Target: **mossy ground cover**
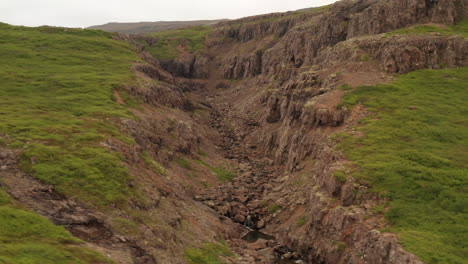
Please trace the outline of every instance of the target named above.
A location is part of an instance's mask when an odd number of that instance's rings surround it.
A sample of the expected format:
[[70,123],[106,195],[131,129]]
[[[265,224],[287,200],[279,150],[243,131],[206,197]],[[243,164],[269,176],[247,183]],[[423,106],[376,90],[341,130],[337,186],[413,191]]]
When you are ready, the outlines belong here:
[[400,29],[386,33],[386,36],[401,35],[416,35],[432,33],[439,33],[445,36],[456,35],[461,35],[465,38],[468,38],[468,20],[465,19],[452,26],[444,26],[426,25],[422,25],[405,28]]
[[235,173],[229,169],[225,167],[217,167],[210,165],[207,163],[201,160],[196,160],[197,163],[207,168],[216,175],[218,179],[222,182],[232,181],[234,179],[235,175]]
[[190,248],[186,250],[185,255],[186,260],[190,264],[219,264],[223,263],[221,257],[227,257],[234,256],[234,254],[231,250],[226,244],[220,243],[204,243],[201,247],[197,248]]
[[147,152],[143,152],[141,155],[141,157],[146,164],[148,166],[156,173],[157,173],[160,175],[166,175],[168,172],[166,168],[162,165],[153,159],[149,153]]
[[150,46],[145,42],[141,42],[146,45],[146,50],[156,58],[162,60],[171,60],[177,58],[180,53],[179,46],[183,46],[186,52],[196,54],[204,50],[206,35],[214,29],[208,26],[197,26],[192,28],[177,30],[165,31],[147,34],[150,36],[159,39],[156,43]]
[[389,199],[390,210],[384,214],[391,227],[388,231],[399,234],[403,246],[423,259],[426,263],[445,263],[460,264],[468,262],[468,103],[468,68],[418,71],[400,77],[392,83],[372,86],[358,87],[344,96],[344,104],[349,107],[362,103],[373,114],[362,121],[360,129],[365,136],[356,138],[342,133],[339,146],[354,165],[348,175],[372,184],[374,191]]
[[113,90],[123,83],[132,81],[131,62],[139,60],[128,44],[113,39],[111,34],[102,31],[45,27],[36,28],[20,27],[0,24],[0,133],[8,137],[2,143],[14,148],[24,148],[21,166],[43,182],[54,185],[59,192],[101,205],[116,203],[125,199],[129,192],[127,181],[129,176],[120,156],[101,145],[104,140],[112,137],[128,143],[133,141],[122,134],[113,121],[120,117],[131,117],[126,107],[117,104],[113,99]]
[[56,226],[47,219],[38,215],[24,210],[13,205],[6,193],[0,190],[0,263],[11,264],[54,264],[58,263],[69,264],[102,263],[111,263],[110,260],[84,247],[83,242],[75,238],[62,227]]

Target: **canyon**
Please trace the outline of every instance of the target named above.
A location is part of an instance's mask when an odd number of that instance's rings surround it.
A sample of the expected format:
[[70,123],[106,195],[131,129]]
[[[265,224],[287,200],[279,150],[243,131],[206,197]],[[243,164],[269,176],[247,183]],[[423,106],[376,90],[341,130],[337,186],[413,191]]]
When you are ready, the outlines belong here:
[[[100,253],[115,263],[127,264],[204,263],[333,263],[441,263],[442,255],[429,255],[438,248],[419,249],[401,242],[399,235],[387,230],[392,226],[379,209],[389,211],[390,198],[373,189],[373,182],[349,176],[358,166],[340,146],[344,134],[358,139],[366,136],[359,127],[376,114],[360,102],[351,107],[343,103],[347,93],[357,87],[391,84],[406,74],[422,70],[465,69],[468,65],[468,41],[466,35],[449,31],[468,19],[468,0],[343,0],[329,6],[299,11],[249,17],[210,25],[201,50],[194,50],[190,39],[178,39],[174,48],[178,55],[172,58],[159,58],[154,52],[161,35],[117,33],[112,35],[113,41],[128,44],[134,55],[131,63],[132,81],[111,88],[113,103],[128,110],[128,116],[114,117],[103,115],[105,120],[132,140],[117,135],[99,140],[99,147],[117,153],[131,177],[124,183],[130,194],[124,203],[112,201],[107,204],[81,198],[79,189],[61,188],[34,176],[35,171],[24,168],[42,162],[39,154],[23,155],[23,150],[0,144],[1,182],[7,193],[24,208],[42,215],[83,241],[85,247]],[[417,32],[418,27],[431,27],[435,32]],[[214,258],[207,257],[212,247],[218,252]],[[11,136],[2,132],[0,137],[8,141]]]

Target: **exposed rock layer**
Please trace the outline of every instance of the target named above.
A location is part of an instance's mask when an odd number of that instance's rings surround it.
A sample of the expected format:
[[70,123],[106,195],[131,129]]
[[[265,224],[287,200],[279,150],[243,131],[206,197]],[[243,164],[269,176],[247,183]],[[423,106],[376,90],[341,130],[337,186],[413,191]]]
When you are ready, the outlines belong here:
[[[389,81],[392,73],[405,73],[420,69],[433,69],[468,66],[468,41],[460,36],[443,36],[439,34],[413,35],[383,35],[382,33],[417,24],[436,23],[450,25],[464,18],[468,4],[466,0],[434,1],[417,0],[395,1],[362,0],[358,1],[343,1],[292,24],[273,22],[267,27],[264,20],[273,17],[261,17],[226,23],[219,27],[217,34],[237,41],[237,50],[253,50],[242,54],[231,53],[215,58],[220,66],[218,75],[231,79],[255,78],[221,94],[217,101],[221,101],[223,127],[230,127],[231,143],[241,145],[244,149],[232,146],[233,157],[247,164],[247,169],[234,183],[230,183],[200,198],[209,206],[240,223],[245,223],[249,217],[257,227],[264,227],[278,238],[279,242],[295,250],[309,263],[422,263],[417,257],[403,250],[395,236],[377,231],[383,223],[373,217],[370,208],[382,202],[372,195],[356,195],[366,193],[368,187],[349,180],[342,182],[332,175],[347,162],[328,139],[330,132],[351,129],[359,116],[366,113],[352,113],[346,108],[336,108],[343,92],[335,89],[354,75],[365,77],[352,82],[358,84],[370,84]],[[271,34],[280,37],[270,48],[257,52],[249,47]],[[311,159],[315,165],[307,171],[306,187],[295,186]],[[300,226],[293,223],[301,215],[308,216]],[[265,169],[267,163],[277,171]],[[360,71],[368,72],[369,77],[362,75]],[[268,203],[276,204],[268,210]]]

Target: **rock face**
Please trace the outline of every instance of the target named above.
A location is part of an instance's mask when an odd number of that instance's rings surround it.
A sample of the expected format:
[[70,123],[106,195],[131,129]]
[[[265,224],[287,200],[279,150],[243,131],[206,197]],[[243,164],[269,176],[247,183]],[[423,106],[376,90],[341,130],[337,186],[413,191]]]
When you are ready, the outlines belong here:
[[350,38],[362,35],[369,35],[382,33],[417,23],[433,23],[452,24],[464,16],[463,12],[467,7],[467,2],[464,0],[413,0],[391,1],[377,1],[359,1],[361,2],[374,3],[361,12],[350,17],[347,37]]
[[378,43],[367,43],[363,45],[363,49],[369,53],[371,57],[376,59],[382,62],[381,67],[386,71],[390,73],[405,73],[420,69],[439,69],[443,67],[458,67],[468,65],[467,57],[468,51],[468,42],[460,37],[451,37],[447,38],[435,36],[431,37],[407,39],[395,37],[381,41]]
[[173,60],[167,61],[162,62],[161,64],[164,69],[169,72],[176,76],[180,77],[200,79],[208,78],[208,66],[207,64],[208,60],[205,56],[199,55],[188,54],[184,54]]
[[[242,43],[262,38],[268,35],[274,35],[281,38],[277,44],[265,51],[261,58],[262,64],[261,72],[273,76],[278,76],[283,79],[289,79],[300,67],[316,65],[317,61],[317,54],[324,48],[333,46],[340,42],[361,36],[378,34],[420,23],[438,23],[451,24],[462,19],[468,4],[466,0],[433,1],[419,0],[391,1],[361,0],[359,1],[341,1],[326,9],[313,12],[307,15],[278,18],[279,20],[270,23],[262,22],[262,18],[257,18],[260,22],[255,22],[254,17],[247,21],[231,22],[222,24],[216,33],[236,40]],[[226,77],[236,79],[242,76],[255,76],[259,72],[256,67],[250,67],[253,61],[246,59],[244,55],[242,59],[236,57],[225,59],[225,68],[229,69],[233,68],[242,69],[239,74],[225,74]],[[245,73],[248,68],[252,72]],[[289,26],[280,27],[284,24]],[[263,19],[273,19],[268,17]]]
[[[405,73],[420,69],[433,69],[468,66],[468,41],[460,36],[448,36],[439,34],[409,35],[383,34],[393,30],[418,24],[435,23],[450,25],[466,17],[467,0],[403,0],[380,1],[376,0],[344,0],[328,8],[301,16],[277,15],[249,18],[220,24],[214,36],[229,39],[216,45],[229,45],[232,50],[213,57],[218,66],[217,74],[225,78],[241,80],[234,88],[221,92],[214,107],[220,111],[219,116],[222,121],[217,127],[226,128],[228,156],[241,162],[240,174],[236,180],[203,194],[199,200],[219,213],[241,223],[263,228],[276,236],[278,243],[296,251],[306,263],[422,263],[417,257],[403,250],[395,236],[378,231],[384,224],[369,211],[371,207],[383,202],[365,191],[370,187],[358,183],[351,179],[338,179],[333,172],[343,167],[346,161],[328,137],[330,133],[351,129],[359,119],[367,114],[364,109],[350,110],[338,106],[344,92],[337,87],[344,84],[361,85],[380,83],[392,80],[392,73]],[[304,168],[310,173],[304,179]]]
[[467,58],[468,41],[458,36],[446,37],[435,34],[433,35],[417,36],[371,36],[348,40],[331,47],[326,48],[319,52],[315,60],[320,69],[335,67],[350,60],[358,61],[363,59],[368,60],[375,60],[382,71],[390,73],[406,73],[420,69],[439,69],[443,67],[460,67],[468,65]]
[[226,61],[221,65],[223,65],[222,74],[224,78],[229,79],[240,79],[252,77],[259,75],[261,73],[262,63],[262,53],[251,53],[253,54],[248,54],[231,57]]
[[270,35],[274,35],[281,37],[297,24],[302,22],[307,19],[318,14],[310,12],[291,12],[287,13],[283,13],[255,16],[232,21],[222,22],[216,25],[218,29],[216,34],[242,42],[246,42],[258,38],[264,37]]

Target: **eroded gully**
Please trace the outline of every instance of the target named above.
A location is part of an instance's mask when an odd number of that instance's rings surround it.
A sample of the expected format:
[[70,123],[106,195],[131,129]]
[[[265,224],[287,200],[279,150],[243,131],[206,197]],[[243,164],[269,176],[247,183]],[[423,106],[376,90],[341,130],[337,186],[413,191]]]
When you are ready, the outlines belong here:
[[196,196],[196,199],[215,210],[221,215],[230,218],[235,222],[245,226],[245,234],[239,234],[239,238],[243,238],[244,242],[235,239],[230,242],[246,263],[272,263],[277,264],[304,263],[296,252],[282,245],[274,239],[274,234],[264,234],[262,231],[274,215],[274,208],[270,208],[264,199],[265,195],[279,183],[278,179],[281,169],[273,165],[273,161],[260,152],[254,144],[247,144],[244,138],[260,125],[254,120],[241,113],[232,111],[232,106],[228,96],[223,95],[223,90],[218,89],[206,97],[212,108],[210,127],[218,131],[222,138],[220,146],[224,151],[227,159],[235,160],[239,165],[239,173],[233,181],[225,183],[217,187],[205,191]]

